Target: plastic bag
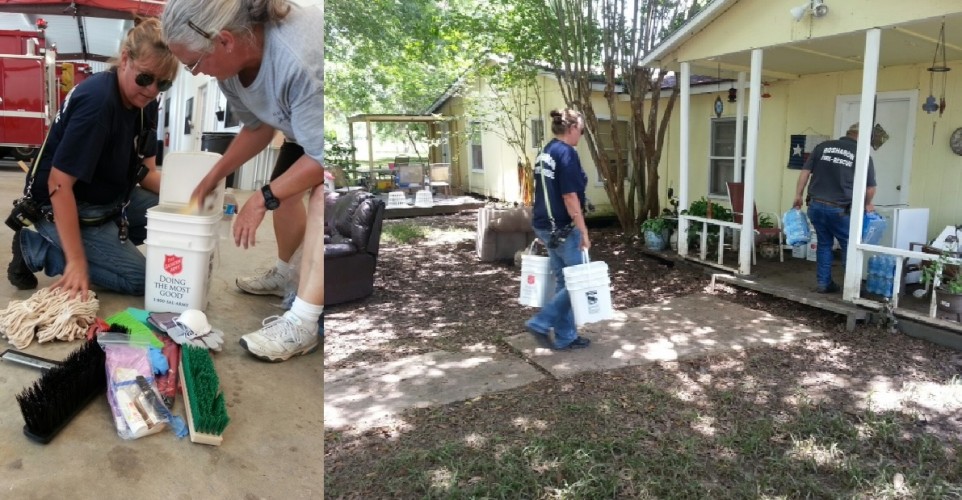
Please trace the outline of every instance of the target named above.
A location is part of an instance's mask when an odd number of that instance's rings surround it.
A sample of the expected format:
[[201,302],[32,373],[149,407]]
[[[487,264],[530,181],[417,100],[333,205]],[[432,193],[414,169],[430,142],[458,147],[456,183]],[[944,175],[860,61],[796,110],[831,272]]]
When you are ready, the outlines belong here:
[[147,351],[149,344],[133,341],[125,334],[107,333],[99,337],[98,341],[105,351],[108,393],[108,397],[118,434],[122,438],[128,440],[136,439],[165,430],[170,420],[170,414],[163,405],[154,383],[152,370]]
[[873,212],[865,212],[863,220],[862,243],[875,245],[879,244],[886,229],[887,223],[884,217],[873,211]]
[[807,217],[804,212],[797,208],[793,208],[784,213],[783,218],[783,226],[787,244],[791,246],[797,246],[807,244],[810,239],[810,230]]

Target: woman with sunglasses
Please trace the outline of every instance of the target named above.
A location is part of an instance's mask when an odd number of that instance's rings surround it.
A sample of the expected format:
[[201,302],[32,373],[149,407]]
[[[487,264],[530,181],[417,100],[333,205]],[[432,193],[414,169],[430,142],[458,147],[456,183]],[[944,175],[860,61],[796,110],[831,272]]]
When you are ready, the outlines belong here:
[[[555,295],[540,311],[525,323],[525,328],[542,347],[558,350],[584,348],[591,344],[589,340],[578,335],[568,292],[565,286],[563,268],[583,263],[582,252],[591,247],[584,217],[586,198],[587,177],[581,165],[579,156],[575,148],[583,135],[585,126],[583,117],[579,111],[568,109],[551,111],[553,139],[544,147],[535,160],[534,176],[535,184],[535,200],[532,212],[532,224],[535,234],[547,247],[551,269],[556,279]],[[552,328],[554,332],[553,343],[549,338]]]
[[[240,344],[258,359],[276,362],[312,352],[319,346],[318,324],[324,305],[323,234],[324,205],[323,132],[323,12],[318,5],[300,7],[285,0],[168,0],[162,18],[164,34],[171,50],[192,74],[204,73],[216,78],[234,113],[244,125],[211,172],[196,187],[191,198],[201,201],[218,182],[267,147],[277,130],[288,139],[281,150],[270,182],[249,198],[234,219],[233,233],[236,245],[246,248],[255,244],[255,232],[268,211],[273,211],[274,229],[278,244],[278,264],[264,276],[238,280],[238,287],[251,293],[284,295],[291,268],[290,259],[303,241],[303,254],[297,293],[290,310],[283,315],[264,319],[261,329],[241,337]],[[302,200],[308,189],[312,191],[306,211]]]
[[24,193],[40,210],[43,216],[34,221],[33,228],[18,230],[13,239],[13,260],[8,267],[8,280],[19,289],[32,289],[38,285],[34,272],[43,271],[49,276],[63,275],[54,285],[84,299],[91,284],[120,293],[138,295],[144,294],[146,260],[136,247],[146,239],[146,210],[158,203],[160,176],[155,167],[158,94],[168,89],[179,65],[162,39],[159,20],[150,19],[138,22],[127,34],[110,70],[93,75],[68,93],[27,178]]

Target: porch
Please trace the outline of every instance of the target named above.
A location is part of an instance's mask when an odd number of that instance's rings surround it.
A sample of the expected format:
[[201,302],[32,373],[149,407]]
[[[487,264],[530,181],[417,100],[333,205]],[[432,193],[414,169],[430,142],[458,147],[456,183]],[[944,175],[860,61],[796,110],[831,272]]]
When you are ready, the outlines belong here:
[[[790,248],[783,249],[784,262],[780,262],[777,256],[773,258],[763,258],[759,256],[751,274],[740,274],[733,269],[725,268],[724,263],[738,261],[738,250],[726,245],[720,260],[716,254],[708,254],[708,259],[703,260],[697,255],[683,257],[675,252],[658,253],[657,257],[703,267],[711,277],[711,287],[730,286],[751,290],[833,312],[846,317],[846,328],[850,331],[862,322],[894,322],[896,327],[907,334],[924,338],[936,343],[962,349],[962,323],[948,319],[937,311],[933,317],[929,315],[932,304],[930,291],[921,296],[923,286],[919,283],[904,283],[901,263],[896,274],[899,278],[895,287],[897,300],[887,299],[883,296],[867,292],[864,271],[858,299],[854,302],[845,300],[842,293],[817,294],[815,282],[816,263],[805,258],[793,257]],[[833,280],[841,283],[846,273],[846,268],[842,263],[840,251],[836,248],[832,271]]]

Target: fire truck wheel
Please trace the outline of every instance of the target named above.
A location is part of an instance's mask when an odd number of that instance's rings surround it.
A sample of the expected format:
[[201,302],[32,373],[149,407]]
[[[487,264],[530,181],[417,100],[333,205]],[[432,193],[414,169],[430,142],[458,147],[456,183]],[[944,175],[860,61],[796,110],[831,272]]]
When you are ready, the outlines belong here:
[[33,159],[37,153],[37,151],[35,148],[21,147],[16,148],[12,148],[11,155],[14,159],[24,161]]

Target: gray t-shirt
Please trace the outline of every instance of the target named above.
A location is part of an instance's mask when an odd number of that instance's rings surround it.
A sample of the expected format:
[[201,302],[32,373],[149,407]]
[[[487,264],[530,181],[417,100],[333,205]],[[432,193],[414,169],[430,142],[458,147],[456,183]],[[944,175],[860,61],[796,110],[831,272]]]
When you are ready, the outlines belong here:
[[[836,140],[823,142],[817,145],[802,168],[812,172],[809,183],[808,192],[811,197],[824,201],[845,205],[851,204],[853,191],[857,142],[850,137],[844,136]],[[869,158],[866,187],[876,187],[876,181],[873,160]]]
[[241,122],[254,129],[264,124],[280,131],[287,137],[303,147],[307,155],[323,164],[324,136],[323,61],[323,13],[318,5],[302,7],[291,4],[291,12],[279,23],[266,23],[265,28],[264,54],[257,77],[250,86],[244,88],[237,75],[218,83]]

